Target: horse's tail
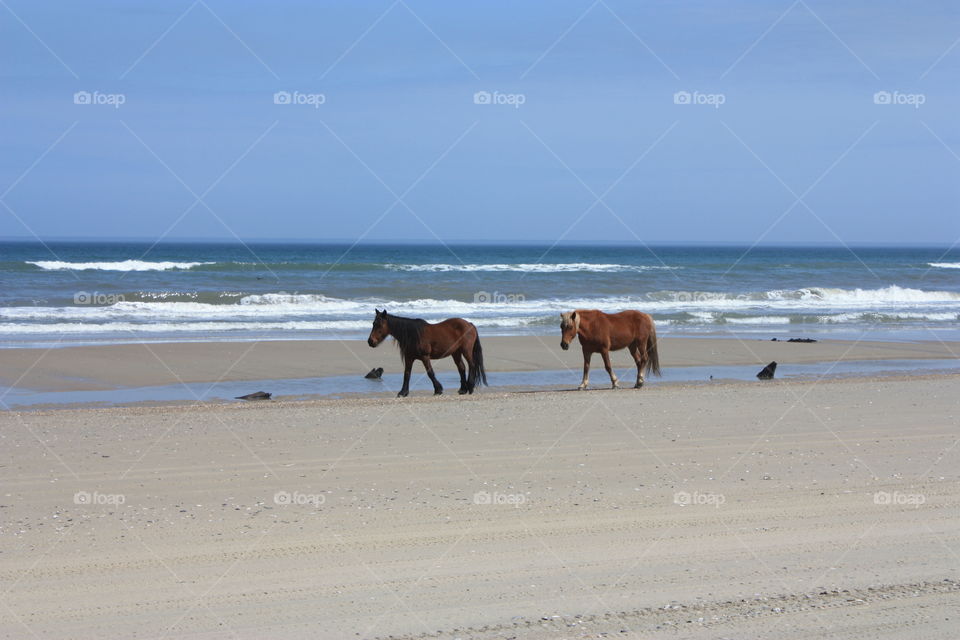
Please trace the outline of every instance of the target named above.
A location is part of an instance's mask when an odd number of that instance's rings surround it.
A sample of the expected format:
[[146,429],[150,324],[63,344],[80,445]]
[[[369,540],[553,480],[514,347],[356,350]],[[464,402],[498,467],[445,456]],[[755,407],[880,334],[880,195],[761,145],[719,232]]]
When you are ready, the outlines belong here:
[[482,382],[484,386],[488,386],[483,360],[483,352],[478,335],[474,343],[472,355],[472,361],[469,368],[468,385],[471,389],[475,388],[478,382]]
[[655,328],[651,320],[650,331],[647,338],[647,355],[648,357],[646,369],[648,373],[651,371],[657,376],[661,376],[661,372],[660,367],[658,351],[658,342]]

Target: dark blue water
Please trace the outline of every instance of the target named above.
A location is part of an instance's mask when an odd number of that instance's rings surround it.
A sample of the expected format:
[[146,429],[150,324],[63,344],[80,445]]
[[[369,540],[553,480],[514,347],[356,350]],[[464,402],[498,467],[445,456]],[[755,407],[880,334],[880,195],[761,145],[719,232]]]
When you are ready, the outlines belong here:
[[960,249],[914,248],[800,248],[589,246],[545,246],[289,245],[86,243],[0,243],[0,341],[5,346],[156,340],[343,338],[366,336],[375,307],[432,320],[461,315],[476,323],[484,335],[554,332],[558,312],[572,308],[639,309],[653,314],[662,334],[863,335],[916,339],[955,338],[960,332]]

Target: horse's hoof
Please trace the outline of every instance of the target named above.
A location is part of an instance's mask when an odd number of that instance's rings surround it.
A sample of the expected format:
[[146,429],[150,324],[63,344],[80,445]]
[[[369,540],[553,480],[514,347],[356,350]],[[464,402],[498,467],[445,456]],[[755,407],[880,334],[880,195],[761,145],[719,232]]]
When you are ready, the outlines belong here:
[[466,394],[470,392],[469,390],[465,388],[462,388],[458,390],[458,394],[461,395],[462,395]]
[[434,394],[435,396],[444,394],[442,389],[439,390],[435,390]]
[[635,389],[639,389],[643,387],[643,383],[637,383],[633,388]]
[[586,390],[587,389],[587,385],[579,385],[577,388],[578,391]]
[[398,399],[400,397],[407,397],[408,393],[407,391],[399,391],[397,395]]

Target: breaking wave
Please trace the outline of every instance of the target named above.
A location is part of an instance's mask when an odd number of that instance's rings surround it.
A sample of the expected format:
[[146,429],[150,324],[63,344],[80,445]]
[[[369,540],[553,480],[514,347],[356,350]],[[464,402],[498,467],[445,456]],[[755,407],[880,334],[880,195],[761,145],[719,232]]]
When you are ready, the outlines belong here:
[[415,272],[515,272],[538,273],[583,272],[639,272],[653,270],[668,270],[681,268],[662,265],[633,265],[611,264],[575,263],[512,263],[476,264],[444,264],[386,264],[385,267],[391,270]]
[[544,331],[553,330],[560,312],[576,308],[598,308],[606,310],[639,309],[653,314],[658,324],[698,328],[726,325],[742,328],[800,324],[834,325],[875,323],[910,324],[960,322],[960,293],[888,286],[876,289],[847,289],[816,287],[741,293],[662,291],[631,296],[525,299],[521,294],[503,298],[474,296],[473,300],[427,298],[400,300],[378,298],[346,299],[315,293],[287,293],[245,294],[237,291],[207,292],[202,296],[187,293],[143,292],[110,298],[108,304],[88,304],[104,298],[91,295],[84,304],[53,306],[20,306],[0,308],[0,331],[4,334],[93,334],[134,332],[152,335],[164,333],[311,332],[315,335],[357,335],[369,328],[374,308],[386,308],[395,314],[436,320],[454,316],[466,317],[480,327],[505,332]]
[[125,260],[109,262],[76,262],[54,261],[27,261],[27,263],[38,267],[44,270],[98,270],[127,272],[134,271],[163,271],[175,269],[187,270],[197,266],[216,264],[212,262],[174,262],[168,261],[156,262],[137,260]]

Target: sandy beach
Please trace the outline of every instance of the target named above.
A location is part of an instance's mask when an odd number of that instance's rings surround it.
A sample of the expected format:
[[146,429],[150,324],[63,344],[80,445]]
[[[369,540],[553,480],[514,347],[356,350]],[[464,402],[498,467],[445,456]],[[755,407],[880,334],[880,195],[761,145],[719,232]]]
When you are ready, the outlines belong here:
[[[651,385],[643,390],[523,393],[381,399],[0,413],[2,493],[0,497],[0,635],[9,638],[603,638],[954,638],[960,585],[959,376],[906,376],[899,378],[699,385]],[[823,345],[756,344],[764,349],[823,349]]]

